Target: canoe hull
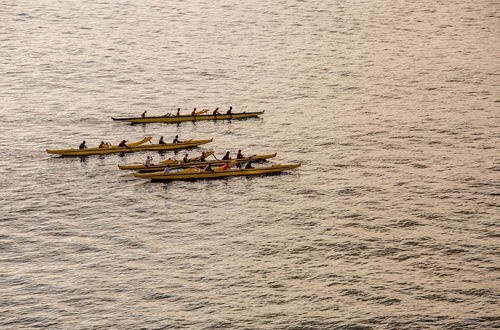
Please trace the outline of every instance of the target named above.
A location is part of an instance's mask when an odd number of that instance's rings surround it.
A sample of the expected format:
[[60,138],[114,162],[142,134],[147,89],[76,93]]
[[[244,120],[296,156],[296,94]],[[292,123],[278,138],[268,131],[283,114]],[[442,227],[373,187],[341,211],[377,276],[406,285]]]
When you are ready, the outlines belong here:
[[214,116],[215,115],[208,115],[186,116],[173,116],[169,117],[165,116],[151,117],[143,117],[145,118],[137,117],[122,118],[116,117],[112,117],[113,120],[118,121],[122,121],[129,122],[133,124],[146,123],[153,123],[157,122],[166,123],[176,123],[190,121],[213,120],[243,119],[246,118],[257,117],[265,112],[261,111],[259,112],[237,113],[230,115],[222,114]]
[[[140,164],[135,165],[118,165],[119,168],[123,170],[134,170],[139,171],[142,173],[162,171],[167,165],[167,164],[158,164],[147,166]],[[223,165],[228,161],[224,160],[213,160],[202,162],[198,161],[185,163],[174,163],[168,164],[173,169],[179,168],[198,167],[204,167],[209,164],[217,166],[219,165]],[[262,161],[276,156],[276,153],[272,154],[262,155],[257,155],[250,158],[234,159],[230,161],[236,161],[236,163],[242,163],[250,161]]]
[[99,148],[77,149],[45,150],[50,154],[54,154],[62,156],[75,156],[98,155],[108,154],[115,153],[124,153],[140,151],[162,151],[173,150],[196,147],[200,145],[212,142],[213,139],[208,140],[191,140],[180,143],[158,144],[148,144],[129,147],[119,147]]
[[235,169],[223,170],[217,169],[213,172],[205,172],[201,170],[191,169],[175,173],[168,173],[166,174],[161,172],[147,173],[133,173],[135,177],[146,179],[150,179],[154,181],[192,180],[205,179],[217,179],[235,176],[253,176],[278,173],[296,168],[300,166],[300,164],[287,164],[285,165],[275,165],[268,167],[264,167],[248,169]]

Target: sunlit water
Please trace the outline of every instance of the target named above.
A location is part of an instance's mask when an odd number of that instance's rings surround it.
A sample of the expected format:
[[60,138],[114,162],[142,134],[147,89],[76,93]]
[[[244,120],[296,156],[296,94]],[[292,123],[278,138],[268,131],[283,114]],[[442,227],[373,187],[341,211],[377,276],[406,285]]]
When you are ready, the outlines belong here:
[[[242,328],[351,329],[357,327],[479,329],[500,327],[499,294],[499,101],[500,7],[497,1],[246,1],[9,1],[0,3],[1,186],[0,213],[0,327],[15,329],[29,327],[74,328]],[[150,154],[157,162],[174,154],[147,153],[68,159],[49,156],[44,149],[75,147],[84,139],[92,147],[102,141],[138,140],[147,135],[215,140],[189,155],[213,148],[217,155],[242,149],[245,154],[279,153],[272,163],[302,163],[300,168],[277,176],[189,182],[153,183],[135,178],[115,165],[141,162]],[[236,111],[267,110],[262,118],[228,122],[132,125],[110,121],[111,115],[163,114],[179,107],[185,110],[233,106]]]

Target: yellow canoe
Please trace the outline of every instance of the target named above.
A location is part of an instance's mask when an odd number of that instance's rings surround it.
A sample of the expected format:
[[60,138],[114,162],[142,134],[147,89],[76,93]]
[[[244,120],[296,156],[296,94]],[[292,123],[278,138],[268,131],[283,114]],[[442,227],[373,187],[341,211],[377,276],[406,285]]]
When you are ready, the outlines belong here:
[[[147,166],[142,164],[124,165],[118,165],[119,168],[123,170],[134,170],[142,172],[140,173],[162,171],[167,165],[175,169],[179,168],[198,167],[204,167],[209,164],[215,166],[224,165],[228,160],[212,160],[201,162],[202,161],[191,160],[186,163],[183,163],[182,160],[178,161],[171,160],[167,163],[154,164]],[[242,158],[238,159],[232,159],[229,161],[235,161],[235,163],[244,163],[250,161],[260,161],[275,157],[276,153],[272,154],[256,155],[255,156]]]
[[145,142],[150,141],[152,137],[148,137],[140,141],[133,143],[127,144],[128,147],[119,147],[115,146],[100,148],[74,149],[67,149],[51,150],[47,149],[46,152],[50,154],[54,154],[64,156],[78,156],[95,155],[116,153],[120,153],[140,151],[155,151],[172,150],[195,147],[204,144],[212,142],[214,139],[204,140],[187,140],[180,143],[154,144],[144,144]]
[[232,115],[222,114],[215,115],[211,114],[202,114],[193,116],[189,115],[173,116],[166,116],[138,117],[112,117],[113,120],[118,121],[122,121],[129,122],[133,124],[138,123],[151,123],[155,122],[170,123],[176,123],[188,121],[213,120],[241,119],[245,118],[257,117],[265,112],[263,110],[258,112],[253,112],[233,113]]
[[201,169],[191,168],[176,172],[162,173],[164,172],[144,173],[133,173],[135,177],[146,179],[150,179],[154,181],[188,180],[205,179],[216,179],[234,176],[253,176],[258,175],[278,173],[296,168],[300,166],[300,164],[286,164],[284,165],[276,165],[265,167],[260,167],[248,169],[227,169],[229,170],[216,169],[212,172],[207,172]]

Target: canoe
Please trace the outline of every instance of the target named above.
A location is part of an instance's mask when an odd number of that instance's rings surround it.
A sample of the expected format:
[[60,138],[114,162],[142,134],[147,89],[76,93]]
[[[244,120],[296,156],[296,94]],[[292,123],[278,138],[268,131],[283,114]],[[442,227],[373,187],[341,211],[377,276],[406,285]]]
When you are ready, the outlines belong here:
[[191,168],[186,169],[176,172],[165,173],[161,172],[145,173],[134,173],[133,175],[138,178],[149,179],[153,181],[191,180],[202,179],[216,179],[234,176],[251,176],[278,173],[296,168],[300,166],[300,164],[287,164],[283,165],[277,165],[247,169],[233,169],[223,170],[219,168],[215,168],[213,172],[206,172],[201,169]]
[[[118,148],[123,149],[117,145],[106,144],[105,146],[100,148],[74,149],[64,149],[54,150],[46,149],[46,152],[50,154],[67,155],[72,155],[77,153],[81,153],[83,152],[87,154],[93,154],[93,150],[99,151],[99,154],[103,154],[115,152],[114,150]],[[135,142],[127,143],[128,146],[132,148],[136,148],[151,140],[153,136],[148,136],[143,139]],[[80,155],[82,154],[77,154]]]
[[[209,164],[213,166],[221,166],[225,164],[228,160],[211,160],[202,162],[200,161],[191,161],[184,163],[181,160],[174,163],[171,159],[172,162],[168,163],[171,168],[175,169],[179,168],[198,167],[204,167]],[[162,171],[166,167],[167,163],[160,163],[147,166],[142,164],[124,165],[118,165],[119,168],[123,170],[135,170],[141,173]],[[229,160],[237,163],[244,163],[250,161],[262,161],[276,156],[276,153],[272,154],[256,155],[255,156],[238,159],[233,159]]]
[[[180,160],[174,162],[155,164],[148,166],[142,164],[126,165],[118,165],[119,168],[123,170],[135,170],[141,173],[154,172],[158,171],[162,171],[167,165],[173,169],[195,167],[204,167],[209,164],[213,166],[221,166],[225,164],[228,160],[211,160],[202,162],[200,161],[189,161],[185,163]],[[276,153],[272,154],[256,155],[255,156],[242,158],[238,159],[231,159],[230,161],[235,164],[239,164],[244,163],[249,161],[256,162],[265,160],[276,156]]]
[[112,117],[113,120],[118,121],[122,121],[129,122],[133,124],[140,123],[152,123],[156,122],[169,123],[176,123],[188,121],[213,120],[241,119],[245,118],[256,117],[263,114],[265,111],[260,111],[258,112],[253,112],[233,113],[232,115],[222,114],[215,115],[211,114],[204,114],[192,116],[191,115],[171,116],[164,116],[138,117]]
[[[154,144],[139,144],[137,144],[145,139],[134,143],[126,144],[130,147],[119,147],[115,146],[100,148],[76,149],[69,149],[51,150],[47,149],[46,152],[50,154],[54,154],[64,156],[78,156],[95,155],[116,153],[120,153],[142,151],[158,151],[182,149],[195,147],[204,144],[212,142],[213,139],[205,140],[187,140],[180,143]],[[152,137],[147,137],[147,141],[151,140]]]

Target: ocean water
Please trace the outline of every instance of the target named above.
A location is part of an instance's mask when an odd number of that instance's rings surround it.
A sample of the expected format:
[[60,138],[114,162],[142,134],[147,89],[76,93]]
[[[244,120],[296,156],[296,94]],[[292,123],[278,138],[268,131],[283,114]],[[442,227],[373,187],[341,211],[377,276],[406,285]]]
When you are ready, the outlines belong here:
[[[0,150],[0,328],[107,329],[371,329],[491,329],[500,327],[499,288],[500,89],[499,68],[500,4],[496,1],[256,1],[85,1],[1,1],[0,6]],[[44,149],[77,147],[83,139],[91,147],[102,141],[138,140],[147,135],[198,139],[213,138],[214,142],[188,152],[192,157],[204,150],[215,150],[217,155],[242,149],[245,154],[279,153],[272,163],[301,163],[302,167],[281,175],[208,181],[152,183],[119,170],[116,165],[143,162],[149,154],[156,161],[175,156],[172,152],[65,158],[49,156]],[[130,125],[112,121],[110,116],[163,113],[232,106],[235,111],[267,111],[259,119],[173,124]]]

